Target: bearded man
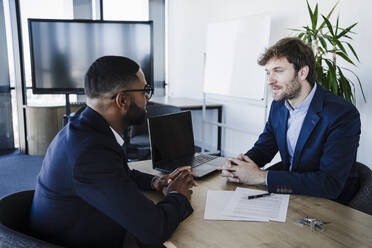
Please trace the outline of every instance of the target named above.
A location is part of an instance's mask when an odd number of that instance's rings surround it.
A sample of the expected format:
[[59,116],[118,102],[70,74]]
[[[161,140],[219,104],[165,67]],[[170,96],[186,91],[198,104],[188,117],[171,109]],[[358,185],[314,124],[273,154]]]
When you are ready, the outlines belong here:
[[[81,114],[73,118],[69,122],[56,136],[50,145],[44,159],[38,178],[32,205],[30,224],[32,234],[44,240],[68,247],[123,247],[123,241],[127,230],[144,245],[159,246],[170,237],[180,222],[189,216],[193,210],[189,202],[192,191],[189,189],[195,185],[189,167],[183,167],[162,178],[128,169],[126,152],[123,148],[124,141],[121,135],[129,125],[141,123],[145,120],[146,104],[154,90],[147,84],[143,73],[138,64],[128,58],[115,56],[106,56],[98,59],[90,66],[85,78],[85,92],[87,96],[87,107]],[[166,196],[157,205],[143,195],[141,190],[157,190]]]
[[[246,154],[241,154],[236,158],[228,159],[223,167],[222,175],[228,178],[228,181],[256,185],[266,185],[269,192],[301,194],[332,199],[345,204],[350,201],[359,188],[359,183],[356,172],[351,169],[355,163],[361,130],[360,117],[358,111],[352,104],[328,91],[315,82],[315,61],[312,49],[297,38],[284,38],[266,50],[259,60],[259,64],[266,68],[268,85],[271,87],[273,99],[268,120],[262,133],[253,147]],[[259,169],[272,160],[279,150],[281,161],[266,170]]]

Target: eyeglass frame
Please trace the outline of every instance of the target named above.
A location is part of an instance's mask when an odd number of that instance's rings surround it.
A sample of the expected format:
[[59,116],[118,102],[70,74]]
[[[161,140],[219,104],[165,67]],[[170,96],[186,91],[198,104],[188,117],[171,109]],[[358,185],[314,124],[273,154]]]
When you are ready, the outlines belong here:
[[154,88],[150,85],[146,84],[144,88],[145,89],[134,89],[124,90],[117,93],[111,97],[111,99],[115,99],[116,97],[119,93],[136,92],[145,92],[145,94],[147,94],[148,101],[151,98],[154,92]]

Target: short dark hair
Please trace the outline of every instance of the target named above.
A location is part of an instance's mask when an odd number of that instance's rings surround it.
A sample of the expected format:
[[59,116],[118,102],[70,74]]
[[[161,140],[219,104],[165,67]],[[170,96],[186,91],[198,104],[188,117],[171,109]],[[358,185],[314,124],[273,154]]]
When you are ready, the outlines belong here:
[[258,60],[258,64],[264,66],[271,58],[276,57],[280,58],[285,56],[290,64],[291,62],[294,66],[296,73],[303,67],[307,65],[309,68],[309,72],[306,79],[312,87],[314,84],[316,79],[315,70],[315,61],[314,54],[311,48],[302,41],[301,39],[293,37],[288,37],[282,39],[277,42],[271,47],[265,50],[265,51]]
[[90,98],[96,98],[106,93],[108,93],[118,88],[123,88],[127,87],[138,79],[136,74],[140,68],[138,64],[134,61],[128,58],[119,56],[104,56],[97,59],[89,68],[85,76],[85,94]]

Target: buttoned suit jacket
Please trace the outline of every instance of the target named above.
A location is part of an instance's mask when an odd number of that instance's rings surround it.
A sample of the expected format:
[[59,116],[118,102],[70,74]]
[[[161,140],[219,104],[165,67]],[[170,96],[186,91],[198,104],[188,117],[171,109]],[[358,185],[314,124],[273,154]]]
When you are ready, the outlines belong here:
[[318,85],[303,123],[294,151],[292,171],[289,171],[289,157],[287,149],[287,123],[289,112],[283,101],[272,101],[269,117],[263,132],[251,150],[246,153],[257,165],[261,167],[270,162],[279,150],[284,170],[268,172],[267,185],[269,192],[280,193],[293,193],[335,199],[340,195],[348,178],[351,174],[351,167],[355,163],[361,130],[360,117],[356,108],[350,103]]
[[88,106],[79,116],[73,119],[59,132],[50,145],[44,159],[42,167],[38,177],[31,212],[30,225],[32,233],[38,237],[59,244],[70,247],[122,247],[125,234],[127,230],[145,244],[160,244],[167,240],[181,221],[191,214],[192,209],[187,199],[179,193],[168,194],[163,200],[156,204],[144,196],[141,190],[151,190],[151,181],[154,176],[128,169],[126,156],[122,148],[117,142],[106,120],[98,113]]

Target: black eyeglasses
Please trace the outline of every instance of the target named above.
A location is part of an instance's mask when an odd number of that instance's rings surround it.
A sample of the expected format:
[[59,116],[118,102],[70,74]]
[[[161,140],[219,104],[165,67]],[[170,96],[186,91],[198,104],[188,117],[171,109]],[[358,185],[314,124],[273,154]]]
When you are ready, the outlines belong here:
[[154,90],[152,86],[150,85],[145,85],[144,89],[136,89],[124,90],[117,93],[111,97],[111,99],[115,99],[118,93],[123,92],[121,93],[134,92],[145,92],[147,98],[150,99],[152,97]]

